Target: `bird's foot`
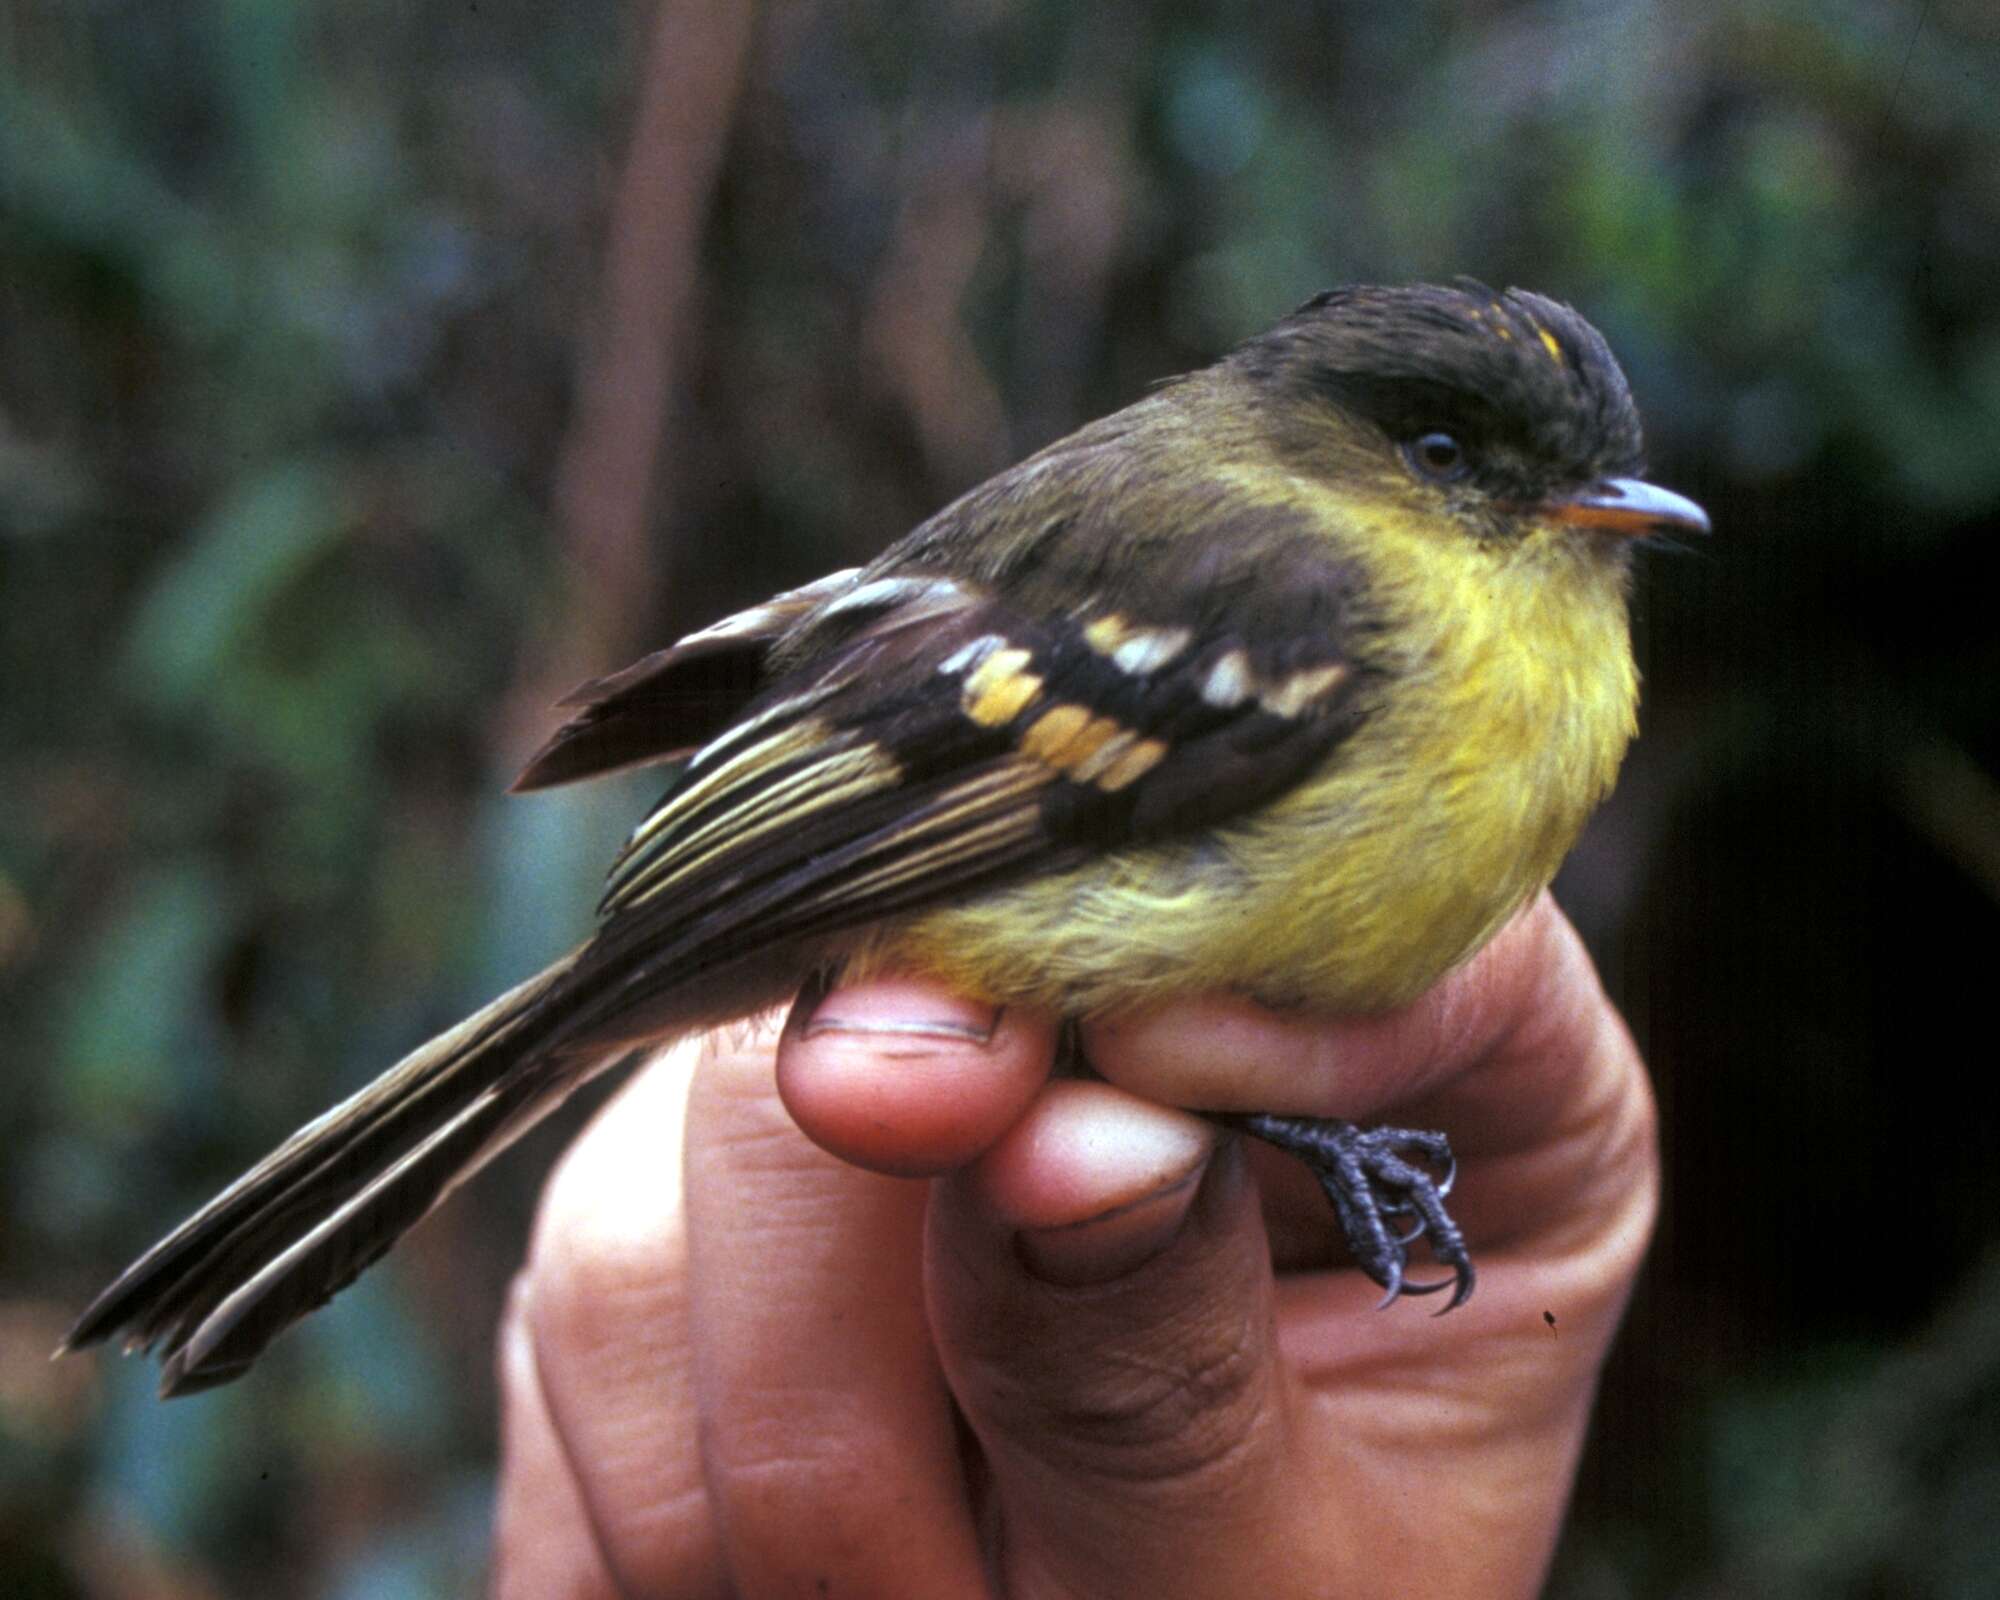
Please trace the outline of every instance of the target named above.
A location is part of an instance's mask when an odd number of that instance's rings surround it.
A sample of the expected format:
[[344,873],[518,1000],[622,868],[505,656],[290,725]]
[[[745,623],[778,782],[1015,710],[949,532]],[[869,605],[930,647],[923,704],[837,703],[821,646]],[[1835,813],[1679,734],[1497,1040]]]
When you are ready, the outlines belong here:
[[[1313,1172],[1332,1205],[1359,1266],[1385,1290],[1382,1307],[1402,1296],[1452,1291],[1439,1314],[1463,1304],[1473,1292],[1476,1274],[1462,1233],[1443,1205],[1456,1177],[1456,1162],[1442,1133],[1387,1127],[1364,1129],[1344,1120],[1253,1113],[1220,1115],[1214,1119],[1300,1158]],[[1414,1284],[1405,1277],[1411,1245],[1427,1238],[1433,1258],[1452,1272],[1451,1278]]]

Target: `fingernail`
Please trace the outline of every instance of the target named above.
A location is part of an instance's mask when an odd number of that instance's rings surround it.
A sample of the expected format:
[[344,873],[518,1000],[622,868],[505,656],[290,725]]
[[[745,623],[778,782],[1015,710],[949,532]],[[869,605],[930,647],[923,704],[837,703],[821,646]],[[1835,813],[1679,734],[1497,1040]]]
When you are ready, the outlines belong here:
[[827,1034],[849,1034],[862,1036],[927,1038],[985,1045],[991,1041],[1003,1015],[1003,1009],[940,992],[932,985],[881,980],[852,989],[836,990],[819,1002],[802,1030],[802,1038],[811,1039]]
[[1169,1247],[1178,1237],[1200,1191],[1210,1162],[1205,1158],[1184,1176],[1145,1196],[1089,1218],[1054,1227],[1023,1229],[1016,1234],[1016,1252],[1027,1271],[1046,1282],[1072,1287],[1109,1281],[1137,1270]]

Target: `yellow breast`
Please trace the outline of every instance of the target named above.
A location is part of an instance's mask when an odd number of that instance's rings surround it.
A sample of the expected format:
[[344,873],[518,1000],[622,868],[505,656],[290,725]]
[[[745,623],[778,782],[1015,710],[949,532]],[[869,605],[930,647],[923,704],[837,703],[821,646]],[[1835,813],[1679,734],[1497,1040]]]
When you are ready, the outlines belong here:
[[1273,1002],[1349,1011],[1379,1009],[1408,1000],[1473,951],[1553,876],[1590,812],[1608,791],[1635,725],[1637,681],[1628,638],[1623,567],[1549,529],[1476,562],[1441,560],[1385,524],[1357,543],[1370,553],[1371,599],[1388,617],[1385,691],[1365,722],[1316,775],[1251,818],[1191,840],[1130,851],[924,917],[868,952],[869,964],[917,965],[988,998],[1081,1012],[1214,987],[1246,991]]

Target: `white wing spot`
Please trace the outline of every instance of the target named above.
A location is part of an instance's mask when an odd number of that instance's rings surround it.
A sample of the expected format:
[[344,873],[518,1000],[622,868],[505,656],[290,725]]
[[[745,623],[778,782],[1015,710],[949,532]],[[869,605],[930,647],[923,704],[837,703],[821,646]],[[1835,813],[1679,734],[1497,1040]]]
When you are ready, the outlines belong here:
[[1215,662],[1201,688],[1201,696],[1208,704],[1223,710],[1233,709],[1248,699],[1254,687],[1252,670],[1246,655],[1241,649],[1229,651]]
[[1008,641],[999,634],[989,634],[980,637],[959,648],[940,662],[937,669],[941,674],[951,676],[976,668],[993,652],[1006,646]]
[[832,573],[810,584],[781,593],[762,603],[726,617],[678,641],[681,645],[710,640],[772,632],[799,611],[825,595],[834,593],[857,578],[861,568],[849,568]]
[[1186,627],[1139,631],[1122,642],[1110,653],[1113,663],[1124,672],[1136,676],[1148,674],[1169,663],[1185,649],[1193,635]]
[[963,593],[959,585],[949,579],[905,577],[875,579],[838,596],[823,606],[820,615],[830,616],[856,610],[883,608],[923,599],[941,602],[956,598]]

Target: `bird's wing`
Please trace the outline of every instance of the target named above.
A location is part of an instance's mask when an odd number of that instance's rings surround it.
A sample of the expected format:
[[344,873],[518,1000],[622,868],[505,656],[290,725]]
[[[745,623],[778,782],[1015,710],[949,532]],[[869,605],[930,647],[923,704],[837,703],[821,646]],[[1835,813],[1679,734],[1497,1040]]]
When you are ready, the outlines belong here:
[[1372,697],[1343,574],[1294,547],[1279,571],[1267,549],[1249,569],[1237,542],[1200,540],[1180,570],[1067,610],[1001,572],[975,579],[892,562],[782,596],[582,692],[580,713],[528,771],[525,788],[666,756],[705,736],[612,868],[598,936],[311,1125],[138,1261],[84,1314],[66,1342],[74,1348],[125,1328],[135,1345],[162,1347],[164,1389],[185,1393],[235,1376],[276,1334],[355,1276],[462,1179],[624,1047],[781,997],[844,931],[1246,814],[1324,762],[1363,718]]
[[775,642],[824,601],[854,587],[857,569],[846,569],[732,615],[616,673],[584,683],[559,702],[574,712],[530,759],[512,786],[513,792],[528,792],[685,756],[722,731],[768,683],[768,654]]
[[850,590],[856,609],[893,597],[836,646],[775,682],[732,727],[699,750],[628,843],[609,875],[599,932],[585,956],[579,1024],[608,1024],[647,995],[759,953],[922,909],[1034,871],[1046,871],[1246,814],[1317,767],[1366,715],[1368,673],[1336,632],[1242,634],[1219,628],[1141,621],[1130,609],[1035,615],[976,582],[908,574]]

